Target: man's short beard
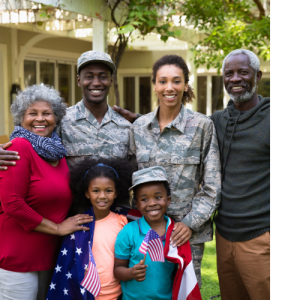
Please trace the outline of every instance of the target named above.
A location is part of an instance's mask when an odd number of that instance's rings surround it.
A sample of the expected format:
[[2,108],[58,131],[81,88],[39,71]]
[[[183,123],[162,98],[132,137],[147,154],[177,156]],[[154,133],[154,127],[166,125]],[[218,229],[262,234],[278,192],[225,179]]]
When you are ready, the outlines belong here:
[[257,77],[255,76],[254,86],[253,87],[250,92],[248,91],[244,94],[240,96],[235,96],[229,93],[228,94],[233,101],[239,103],[250,101],[256,91],[257,87]]

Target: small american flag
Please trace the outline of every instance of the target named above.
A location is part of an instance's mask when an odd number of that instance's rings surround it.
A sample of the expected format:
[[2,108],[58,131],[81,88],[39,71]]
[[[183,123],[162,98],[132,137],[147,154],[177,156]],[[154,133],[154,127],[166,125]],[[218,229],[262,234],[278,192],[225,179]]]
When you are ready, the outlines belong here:
[[164,254],[163,244],[161,239],[159,235],[152,229],[150,229],[147,233],[139,249],[139,252],[145,255],[149,252],[150,257],[152,261],[158,261],[163,262],[165,261]]
[[82,286],[92,294],[96,297],[99,295],[101,289],[101,285],[99,276],[97,271],[96,264],[91,250],[90,241],[88,245],[89,247],[89,262],[88,269],[81,283]]

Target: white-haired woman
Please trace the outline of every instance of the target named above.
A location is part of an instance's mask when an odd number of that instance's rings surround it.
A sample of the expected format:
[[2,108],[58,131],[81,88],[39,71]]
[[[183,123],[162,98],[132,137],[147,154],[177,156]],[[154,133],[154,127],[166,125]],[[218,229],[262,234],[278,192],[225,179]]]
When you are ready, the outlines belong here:
[[85,215],[77,215],[65,220],[72,202],[72,196],[69,186],[68,167],[65,159],[66,151],[55,131],[55,127],[66,113],[66,106],[59,94],[54,88],[40,85],[33,85],[19,93],[10,110],[14,119],[15,128],[10,138],[12,142],[11,150],[18,152],[21,158],[17,164],[6,171],[0,171],[0,293],[0,299],[19,299],[26,300],[45,299],[48,286],[55,264],[60,245],[60,236],[66,235],[79,230],[88,230],[88,228],[80,225],[92,221],[92,217]]

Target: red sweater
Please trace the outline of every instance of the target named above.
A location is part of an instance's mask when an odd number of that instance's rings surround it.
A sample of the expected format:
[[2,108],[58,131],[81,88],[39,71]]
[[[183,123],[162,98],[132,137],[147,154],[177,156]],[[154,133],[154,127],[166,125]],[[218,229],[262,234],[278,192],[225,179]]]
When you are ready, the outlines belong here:
[[69,186],[69,178],[68,174],[69,170],[65,158],[61,159],[56,167],[52,166],[44,160],[37,154],[28,140],[21,138],[15,138],[9,150],[16,151],[19,153],[20,159],[15,166],[11,166],[5,171],[0,171],[0,268],[11,271],[18,272],[27,272],[54,269],[61,241],[61,237],[34,231],[34,230],[41,222],[44,217],[56,223],[62,222],[66,217],[72,202],[71,192]]

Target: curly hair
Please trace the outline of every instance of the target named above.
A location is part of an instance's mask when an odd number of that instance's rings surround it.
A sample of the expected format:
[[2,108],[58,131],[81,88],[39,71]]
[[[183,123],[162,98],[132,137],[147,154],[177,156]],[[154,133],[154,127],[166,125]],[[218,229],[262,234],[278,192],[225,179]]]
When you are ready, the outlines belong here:
[[[85,195],[85,194],[92,179],[99,177],[105,177],[114,181],[117,193],[117,197],[114,201],[114,205],[128,204],[129,196],[128,190],[131,185],[132,179],[132,173],[137,170],[137,163],[127,161],[123,159],[119,158],[108,159],[104,158],[94,159],[96,158],[86,158],[73,166],[70,166],[70,186],[73,197],[73,203],[68,216],[72,216],[84,212],[91,207],[91,202]],[[101,163],[107,166],[96,166]],[[118,178],[115,172],[117,172]]]
[[[189,70],[183,58],[177,55],[166,55],[161,58],[155,62],[152,68],[152,81],[154,85],[156,82],[156,75],[159,69],[164,66],[167,65],[174,65],[181,69],[183,71],[185,82],[185,84],[189,82]],[[188,86],[188,91],[183,93],[182,102],[185,106],[186,103],[194,102],[192,100],[196,98],[193,89],[189,84]]]
[[23,91],[19,90],[16,99],[11,106],[11,113],[13,117],[13,121],[15,126],[21,126],[22,120],[23,122],[24,115],[29,106],[36,102],[41,101],[48,102],[52,109],[55,117],[56,124],[58,125],[63,117],[66,113],[67,106],[63,99],[58,91],[57,91],[52,87],[45,85],[33,85],[28,87]]

